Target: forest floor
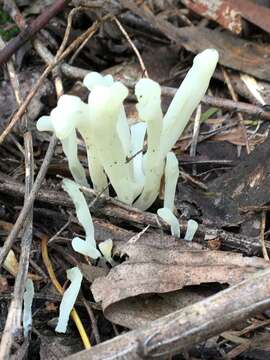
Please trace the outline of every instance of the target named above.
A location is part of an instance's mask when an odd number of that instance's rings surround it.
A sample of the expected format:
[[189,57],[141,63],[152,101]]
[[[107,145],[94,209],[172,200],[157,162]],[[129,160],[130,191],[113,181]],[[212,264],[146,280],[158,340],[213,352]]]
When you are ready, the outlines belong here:
[[[72,0],[2,0],[0,12],[0,240],[0,330],[1,334],[0,359],[98,359],[103,360],[155,358],[164,359],[270,359],[270,272],[269,268],[270,230],[270,142],[269,131],[270,109],[270,1],[240,0],[193,1],[189,0],[118,0],[108,1]],[[62,187],[63,178],[73,179],[61,143],[51,132],[39,132],[36,127],[37,119],[49,114],[63,94],[78,96],[86,103],[90,92],[83,84],[84,76],[93,71],[111,75],[127,87],[130,93],[125,101],[125,109],[130,127],[139,122],[133,87],[144,76],[161,84],[162,110],[165,115],[175,93],[190,69],[195,55],[209,48],[217,49],[220,59],[208,89],[173,149],[179,163],[179,177],[176,190],[174,212],[180,224],[181,237],[170,236],[170,228],[157,214],[164,198],[164,181],[161,182],[159,197],[146,212],[118,201],[111,186],[108,195],[97,193],[91,188],[81,187],[90,207],[97,244],[112,238],[113,244],[111,263],[91,259],[74,251],[70,244],[75,236],[85,237],[85,232],[77,218],[72,200]],[[83,276],[82,285],[66,333],[55,332],[63,291],[69,287],[66,270],[78,266]],[[85,143],[78,135],[78,156],[91,185]],[[196,220],[198,228],[191,242],[184,239],[190,220]],[[27,302],[26,290],[31,292],[32,283],[34,291],[31,311],[26,314]],[[29,323],[24,319],[28,313]]]

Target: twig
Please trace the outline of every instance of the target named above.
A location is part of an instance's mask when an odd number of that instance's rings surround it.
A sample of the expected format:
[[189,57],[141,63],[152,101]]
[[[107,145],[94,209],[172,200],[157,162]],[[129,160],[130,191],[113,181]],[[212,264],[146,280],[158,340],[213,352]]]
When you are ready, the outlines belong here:
[[64,9],[64,8],[71,0],[56,0],[53,4],[44,11],[34,20],[33,20],[31,24],[17,35],[14,39],[10,40],[4,49],[0,51],[0,66],[7,62],[14,53],[41,29],[57,14]]
[[155,321],[151,322],[146,326],[119,336],[111,340],[98,345],[87,351],[84,351],[67,357],[66,360],[73,360],[77,359],[84,360],[91,358],[91,360],[115,360],[119,359],[134,360],[138,360],[144,358],[164,358],[169,355],[177,354],[201,342],[230,328],[241,321],[246,319],[254,314],[269,308],[270,304],[270,269],[259,272],[253,275],[248,279],[217,294],[178,311],[172,313]]
[[[92,207],[91,209],[93,213],[99,215],[101,214],[109,218],[115,218],[119,221],[127,222],[144,227],[148,225],[155,228],[157,227],[156,217],[154,214],[147,212],[143,212],[133,207],[129,206],[109,197],[103,196],[99,197],[103,206]],[[208,238],[219,238],[224,246],[230,249],[237,250],[249,255],[254,254],[261,250],[261,246],[257,238],[256,239],[241,235],[234,234],[220,229],[214,229],[211,227],[200,224],[195,241],[203,242],[204,246]],[[70,198],[63,192],[41,189],[36,195],[36,200],[50,204],[59,205],[69,208],[74,208],[74,205]],[[24,187],[19,183],[7,178],[0,173],[0,192],[18,198],[23,197],[24,193]],[[86,188],[80,187],[82,189],[90,200],[90,201],[96,199],[96,193],[90,188],[86,193]],[[183,221],[181,224],[181,229],[186,230],[187,223]],[[162,227],[164,230],[168,230],[168,226],[162,221]],[[266,246],[270,251],[270,245],[267,241]]]
[[94,315],[92,308],[89,304],[87,300],[84,297],[83,299],[83,303],[85,307],[91,322],[93,334],[96,342],[98,345],[101,341],[101,340],[97,324],[97,322]]
[[179,174],[186,180],[192,183],[193,184],[194,184],[201,189],[205,191],[207,191],[209,190],[207,185],[196,179],[190,175],[186,172],[182,170],[180,170]]
[[[229,91],[232,98],[236,103],[238,100],[238,98],[235,92],[228,74],[224,67],[223,66],[221,67],[224,79]],[[237,116],[239,120],[240,126],[241,127],[244,138],[245,139],[246,147],[247,154],[250,154],[250,148],[249,141],[246,128],[244,123],[244,119],[242,114],[239,112],[237,112]]]
[[260,233],[260,239],[262,250],[263,256],[265,260],[270,261],[268,253],[265,245],[265,241],[264,239],[265,235],[266,217],[266,212],[264,211],[263,210],[261,216]]
[[[262,107],[242,102],[236,102],[232,100],[205,95],[202,100],[202,103],[212,106],[232,111],[237,111],[258,117],[258,118],[263,119],[270,121],[270,112],[264,111]],[[170,96],[173,97],[178,89],[163,86],[162,89],[162,94],[166,96]]]
[[22,209],[18,217],[1,250],[0,255],[0,265],[1,267],[16,238],[26,219],[28,214],[32,207],[37,193],[40,188],[47,171],[49,165],[54,152],[55,147],[57,143],[57,140],[55,136],[52,136],[51,140],[42,164],[40,169],[27,200],[24,204]]
[[[10,305],[6,322],[0,346],[0,358],[5,359],[9,358],[12,343],[14,337],[21,328],[21,320],[23,297],[25,289],[25,283],[27,278],[32,240],[32,231],[33,227],[32,223],[33,219],[33,210],[32,206],[29,210],[26,220],[26,225],[24,229],[21,241],[21,249],[19,265],[14,287],[14,297]],[[31,131],[28,130],[28,120],[26,115],[23,116],[23,127],[25,131],[24,136],[25,171],[25,191],[24,202],[25,204],[33,186],[34,174],[33,144]],[[22,100],[20,91],[18,78],[13,64],[10,60],[7,65],[11,83],[13,89],[17,104],[20,105]],[[1,38],[1,46],[5,45]]]
[[71,217],[69,217],[67,222],[48,240],[48,245],[51,245],[54,240],[59,236],[60,236],[61,233],[70,225],[71,221]]
[[[56,277],[50,260],[48,254],[47,243],[48,239],[47,236],[44,236],[41,242],[41,248],[43,261],[47,269],[50,278],[54,286],[61,295],[65,294],[64,293],[64,289],[58,281]],[[74,307],[71,312],[71,316],[76,325],[79,332],[84,345],[86,349],[92,348],[91,347],[91,345],[85,330],[77,312]]]
[[119,20],[115,17],[113,17],[113,19],[127,40],[137,57],[142,70],[142,72],[143,76],[148,78],[149,76],[142,58],[137,48],[130,38],[128,34],[124,28],[123,27]]

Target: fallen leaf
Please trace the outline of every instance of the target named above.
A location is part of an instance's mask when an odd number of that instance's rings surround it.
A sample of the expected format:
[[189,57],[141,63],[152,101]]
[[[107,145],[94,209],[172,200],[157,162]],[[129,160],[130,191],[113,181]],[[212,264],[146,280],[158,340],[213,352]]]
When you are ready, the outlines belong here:
[[159,317],[167,315],[174,311],[178,310],[201,300],[208,296],[212,295],[215,292],[205,288],[197,288],[187,287],[180,290],[164,294],[159,294],[143,295],[125,299],[111,305],[109,307],[106,311],[106,317],[112,322],[131,329],[139,328],[139,327],[144,326],[149,322],[153,321],[159,318]]
[[[231,129],[227,132],[220,134],[214,135],[211,140],[216,141],[227,141],[235,145],[240,145],[245,146],[245,139],[242,128],[240,127],[236,127],[238,128]],[[249,141],[249,145],[254,147],[255,146],[264,142],[265,141],[265,137],[260,134],[256,134],[250,138]]]
[[[130,315],[126,315],[123,321],[123,315],[117,317],[117,311],[122,315],[127,306],[127,302],[122,302],[123,309],[121,309],[121,301],[140,296],[150,294],[164,294],[179,290],[187,286],[209,283],[234,284],[241,281],[259,269],[263,269],[268,267],[268,263],[262,259],[255,257],[244,257],[240,254],[220,251],[196,250],[183,250],[182,245],[185,241],[178,241],[173,248],[165,249],[150,246],[135,244],[128,244],[123,250],[128,258],[128,260],[113,268],[106,277],[100,277],[93,282],[91,289],[96,302],[101,302],[105,316],[118,323],[124,322],[126,327],[131,321]],[[150,319],[151,315],[147,314],[147,307],[143,308],[142,304],[133,299],[129,304],[135,306],[137,310],[132,313],[134,325],[141,323],[142,319]],[[169,313],[170,308],[166,304],[165,309],[160,310],[161,313]],[[118,302],[117,310],[116,312],[114,307]],[[139,314],[139,319],[136,319],[136,314]],[[154,315],[158,317],[157,311]],[[146,311],[145,315],[142,311]]]

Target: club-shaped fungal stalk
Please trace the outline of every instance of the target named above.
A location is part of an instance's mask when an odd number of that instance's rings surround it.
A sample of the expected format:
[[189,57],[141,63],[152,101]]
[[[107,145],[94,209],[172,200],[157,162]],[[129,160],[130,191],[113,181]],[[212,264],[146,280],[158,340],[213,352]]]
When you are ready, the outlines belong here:
[[184,239],[184,240],[188,241],[192,241],[196,232],[198,228],[198,224],[195,220],[189,219],[191,220],[188,220],[186,233]]
[[36,126],[39,132],[40,131],[45,131],[54,132],[54,128],[51,119],[51,117],[49,116],[43,115],[45,116],[41,116],[38,120]]
[[81,164],[78,158],[77,141],[77,137],[75,128],[76,126],[76,117],[80,116],[81,112],[79,110],[81,104],[85,111],[85,109],[81,100],[78,98],[72,96],[64,95],[59,99],[58,106],[52,111],[50,116],[43,116],[38,120],[37,125],[37,129],[40,131],[53,131],[60,140],[62,144],[63,150],[67,158],[70,171],[75,181],[79,184],[86,186],[88,186],[88,184],[83,166]]
[[78,130],[82,136],[86,146],[87,155],[88,163],[89,170],[94,189],[98,194],[102,193],[105,195],[109,195],[108,183],[106,173],[105,175],[104,169],[99,158],[96,147],[95,146],[94,135],[90,125],[86,126],[78,126]]
[[145,177],[143,169],[143,154],[142,150],[143,148],[146,131],[147,127],[145,122],[140,122],[131,126],[130,130],[131,132],[131,157],[133,157],[132,161],[133,163],[133,169],[135,182],[139,185],[140,189],[141,191],[144,185]]
[[204,95],[209,85],[210,80],[216,67],[218,60],[218,52],[214,49],[207,49],[196,56],[193,61],[193,65],[177,91],[172,101],[164,118],[161,145],[162,152],[164,156],[168,153],[181,135],[189,120],[193,112],[197,107]]
[[[124,106],[122,105],[119,113],[119,117],[117,123],[117,128],[118,134],[125,150],[126,152],[126,156],[130,156],[130,132],[125,112]],[[100,86],[109,87],[113,85],[114,81],[112,76],[110,75],[106,75],[104,76],[99,73],[95,72],[91,72],[84,77],[83,84],[90,90],[88,91],[92,91],[95,87]]]
[[89,96],[89,110],[91,113],[91,120],[92,140],[99,159],[117,195],[118,199],[128,204],[132,204],[134,198],[138,192],[138,187],[134,181],[133,174],[132,164],[127,162],[125,150],[117,129],[117,124],[121,108],[124,100],[128,94],[128,90],[124,85],[119,82],[114,82],[111,87],[95,86]]
[[57,107],[52,110],[50,115],[54,130],[57,137],[61,140],[66,138],[74,129],[78,127],[79,124],[84,123],[88,121],[88,109],[87,104],[84,103],[79,97],[70,95],[63,95],[58,99]]
[[78,158],[77,147],[77,138],[76,131],[77,130],[73,129],[69,136],[61,141],[62,143],[63,151],[68,159],[68,163],[70,171],[76,183],[87,187],[89,186],[86,178],[85,171]]
[[174,204],[175,194],[177,182],[179,175],[179,170],[178,161],[174,153],[170,151],[167,155],[166,159],[165,172],[165,181],[164,202],[164,207],[169,209],[173,212],[174,208]]
[[139,119],[147,123],[147,151],[144,157],[143,166],[145,177],[143,192],[133,205],[141,210],[145,210],[151,206],[158,196],[160,185],[160,181],[163,173],[164,165],[164,161],[160,149],[160,145],[162,126],[162,122],[163,116],[161,108],[161,92],[160,85],[152,80],[148,79],[142,79],[135,85],[135,92],[138,102],[136,106],[138,111]]
[[172,236],[180,238],[180,226],[178,220],[171,210],[167,208],[159,208],[157,212],[158,216],[160,216],[170,227]]
[[64,179],[62,186],[64,190],[68,193],[72,200],[75,206],[76,212],[77,217],[79,222],[85,230],[85,240],[79,239],[81,238],[75,237],[72,241],[72,246],[74,250],[93,259],[96,259],[100,257],[100,253],[96,247],[96,243],[94,235],[94,228],[90,212],[86,201],[84,196],[80,190],[78,184],[68,179]]
[[71,283],[67,289],[64,293],[62,300],[60,304],[60,311],[57,325],[55,330],[56,332],[65,333],[67,328],[69,318],[71,310],[73,309],[75,302],[79,293],[83,276],[81,272],[78,267],[74,267],[68,270],[67,271],[67,277],[70,281]]
[[89,91],[91,91],[97,86],[101,86],[110,87],[114,82],[112,75],[109,74],[104,76],[101,74],[97,72],[91,72],[85,76],[83,80],[83,84],[87,87]]

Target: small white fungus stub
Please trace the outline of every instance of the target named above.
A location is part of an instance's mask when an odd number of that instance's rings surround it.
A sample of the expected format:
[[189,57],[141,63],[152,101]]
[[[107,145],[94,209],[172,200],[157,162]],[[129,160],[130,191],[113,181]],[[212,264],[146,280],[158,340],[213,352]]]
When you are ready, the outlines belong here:
[[96,260],[100,255],[99,251],[96,248],[96,243],[94,235],[94,228],[91,215],[86,201],[84,196],[80,190],[78,184],[68,179],[64,179],[62,187],[68,193],[72,200],[75,206],[77,218],[84,229],[86,234],[86,239],[85,241],[79,238],[73,239],[72,244],[74,250],[85,255],[90,257]]
[[59,316],[58,323],[55,330],[56,332],[65,333],[66,331],[70,313],[73,308],[79,292],[81,285],[82,279],[83,277],[81,272],[78,267],[75,267],[68,270],[67,271],[67,277],[71,282],[70,286],[67,289],[64,293],[60,306],[60,312]]
[[170,224],[171,232],[172,236],[180,238],[180,225],[178,220],[171,210],[167,208],[162,208],[158,209],[157,213],[169,226]]
[[184,240],[188,241],[192,241],[196,232],[198,228],[198,224],[195,220],[189,219],[191,220],[188,220],[186,233],[184,239]]

